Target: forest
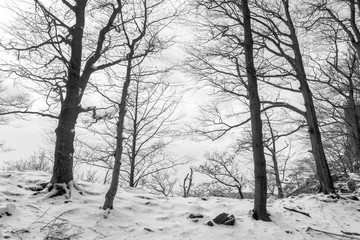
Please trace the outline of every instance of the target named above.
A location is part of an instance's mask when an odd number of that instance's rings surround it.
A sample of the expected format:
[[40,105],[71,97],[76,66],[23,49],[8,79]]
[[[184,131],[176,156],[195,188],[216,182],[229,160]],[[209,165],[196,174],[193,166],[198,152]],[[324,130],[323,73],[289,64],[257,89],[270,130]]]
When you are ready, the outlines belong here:
[[[237,201],[247,201],[251,217],[255,221],[271,222],[278,217],[267,208],[275,200],[284,201],[301,196],[321,196],[328,201],[358,202],[360,189],[360,0],[258,0],[198,0],[194,1],[154,0],[8,0],[0,4],[13,19],[1,27],[0,56],[0,151],[4,153],[12,150],[2,129],[16,121],[24,123],[44,119],[52,126],[44,136],[47,144],[28,158],[12,160],[0,159],[4,165],[1,177],[9,171],[43,171],[51,177],[36,188],[47,199],[71,199],[92,194],[82,182],[90,182],[106,188],[102,195],[101,209],[106,216],[121,215],[121,211],[115,212],[124,189],[140,190],[166,198],[174,197],[207,199],[212,197]],[[360,234],[341,230],[340,238],[359,239]],[[283,207],[294,214],[309,214],[299,208]],[[200,154],[194,154],[185,149],[191,145],[202,150]],[[77,239],[71,237],[45,239]]]

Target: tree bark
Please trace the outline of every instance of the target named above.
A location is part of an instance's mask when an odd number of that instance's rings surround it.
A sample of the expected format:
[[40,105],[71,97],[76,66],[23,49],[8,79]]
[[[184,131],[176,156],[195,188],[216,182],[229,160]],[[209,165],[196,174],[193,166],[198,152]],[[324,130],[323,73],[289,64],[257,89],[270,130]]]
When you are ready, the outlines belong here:
[[335,191],[328,164],[326,158],[321,138],[321,135],[316,114],[312,93],[309,87],[305,70],[302,58],[302,56],[294,25],[289,11],[289,7],[288,0],[282,0],[289,30],[292,42],[292,48],[295,56],[293,64],[296,72],[297,78],[300,84],[300,90],[302,94],[306,111],[306,116],[312,149],[312,152],[314,156],[321,187],[320,191],[326,194],[334,193]]
[[254,211],[253,216],[256,220],[271,221],[267,212],[266,206],[267,198],[267,187],[266,164],[264,153],[262,126],[260,107],[260,100],[258,94],[257,77],[253,59],[253,42],[250,12],[247,0],[242,0],[242,4],[244,35],[244,46],[245,54],[246,72],[248,80],[248,90],[250,105],[252,141],[254,164],[255,180],[255,190]]
[[51,181],[51,184],[63,183],[67,184],[73,180],[73,165],[74,143],[76,121],[79,114],[78,105],[81,101],[82,93],[84,89],[80,89],[80,73],[81,69],[83,32],[85,21],[85,8],[88,0],[79,0],[74,8],[75,15],[76,17],[74,26],[71,31],[71,34],[73,38],[71,42],[71,55],[68,70],[69,74],[66,86],[66,96],[61,107],[57,128],[55,129],[56,136],[53,173]]

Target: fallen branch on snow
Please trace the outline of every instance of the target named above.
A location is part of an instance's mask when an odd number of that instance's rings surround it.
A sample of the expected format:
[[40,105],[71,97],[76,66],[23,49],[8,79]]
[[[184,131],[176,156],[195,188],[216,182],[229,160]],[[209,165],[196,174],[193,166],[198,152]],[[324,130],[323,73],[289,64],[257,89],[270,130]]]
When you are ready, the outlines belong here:
[[311,218],[310,214],[302,211],[298,210],[292,208],[284,207],[284,209],[295,212],[305,215]]
[[[359,233],[353,233],[341,231],[344,234],[339,234],[330,232],[317,229],[311,228],[313,227],[308,227],[306,230],[306,232],[311,231],[311,230],[314,231],[326,234],[327,235],[338,236],[336,237],[347,238],[356,240],[360,240],[360,238],[352,236],[347,236],[350,235],[356,235]],[[349,235],[346,235],[347,234]],[[359,235],[360,237],[360,234]]]
[[340,231],[344,234],[349,235],[353,235],[360,236],[360,233],[352,232]]

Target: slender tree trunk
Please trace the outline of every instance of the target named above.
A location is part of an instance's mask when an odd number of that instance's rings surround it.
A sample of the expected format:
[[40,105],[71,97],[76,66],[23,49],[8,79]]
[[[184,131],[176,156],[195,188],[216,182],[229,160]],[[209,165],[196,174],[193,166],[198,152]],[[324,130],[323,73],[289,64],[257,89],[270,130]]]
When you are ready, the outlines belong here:
[[133,123],[132,138],[131,152],[130,157],[130,170],[129,183],[130,187],[136,187],[137,184],[135,184],[135,176],[136,160],[137,154],[136,150],[137,142],[137,136],[138,130],[137,126],[138,120],[138,107],[139,87],[139,83],[137,80],[136,85],[135,100],[135,104],[134,108],[135,110],[134,115],[134,119],[132,119]]
[[85,23],[85,8],[88,0],[78,0],[75,9],[75,13],[76,15],[75,24],[72,30],[71,34],[73,38],[71,42],[71,55],[68,70],[69,74],[66,86],[66,96],[61,106],[57,129],[55,130],[56,136],[53,172],[51,182],[52,184],[63,183],[67,184],[73,180],[73,161],[74,147],[75,127],[79,112],[78,105],[81,101],[82,93],[84,89],[80,89],[80,78],[82,51],[83,31]]
[[117,191],[119,182],[120,168],[122,163],[123,143],[123,139],[124,123],[126,112],[126,101],[128,94],[128,89],[131,81],[132,59],[134,54],[134,50],[135,49],[131,48],[128,57],[126,76],[122,91],[121,101],[119,105],[119,116],[117,124],[117,137],[115,155],[115,159],[112,176],[112,180],[108,192],[106,193],[105,200],[103,207],[104,210],[109,209],[113,209],[113,204]]
[[266,206],[267,198],[267,187],[266,164],[264,153],[262,126],[260,107],[260,100],[258,94],[257,77],[253,59],[253,43],[250,13],[247,0],[242,0],[243,21],[244,33],[244,44],[245,56],[246,70],[248,81],[248,89],[250,105],[252,136],[253,155],[254,161],[255,183],[255,192],[254,211],[253,216],[256,220],[271,221],[267,212]]
[[244,197],[242,191],[242,186],[241,185],[237,185],[236,187],[238,190],[238,194],[239,192],[240,199],[244,199]]
[[284,198],[284,196],[281,182],[280,178],[280,174],[277,157],[276,137],[274,133],[274,131],[271,124],[269,116],[268,117],[267,112],[265,112],[266,120],[267,120],[267,124],[269,128],[271,139],[271,143],[272,147],[268,146],[266,146],[266,147],[270,153],[272,158],[274,171],[275,177],[275,181],[277,189],[278,194],[278,198]]
[[312,148],[312,152],[314,156],[321,187],[320,191],[326,194],[333,193],[335,192],[331,176],[330,171],[326,158],[321,138],[321,135],[319,127],[312,95],[311,91],[307,82],[307,78],[302,58],[301,52],[294,25],[289,11],[289,7],[288,0],[282,0],[284,7],[285,15],[286,13],[287,22],[290,32],[292,43],[292,47],[295,57],[294,62],[294,66],[300,85],[300,90],[302,94],[306,111],[306,118],[308,126],[311,144]]
[[279,169],[278,168],[278,164],[277,160],[276,155],[273,155],[272,159],[273,159],[274,168],[275,176],[275,180],[278,193],[278,198],[284,198],[284,195],[281,182],[280,177]]

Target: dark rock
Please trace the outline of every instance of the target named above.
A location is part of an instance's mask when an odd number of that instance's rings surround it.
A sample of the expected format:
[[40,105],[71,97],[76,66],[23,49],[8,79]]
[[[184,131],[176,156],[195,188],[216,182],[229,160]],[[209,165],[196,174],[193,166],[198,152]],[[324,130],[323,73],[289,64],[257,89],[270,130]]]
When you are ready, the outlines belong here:
[[222,213],[220,214],[215,218],[212,220],[217,224],[223,224],[227,219],[229,215],[228,213]]
[[189,218],[193,219],[194,218],[203,218],[204,216],[203,215],[198,213],[199,214],[191,214],[190,213]]
[[44,190],[48,185],[49,183],[48,182],[45,182],[37,184],[40,185]]
[[195,223],[196,223],[200,220],[196,219],[191,220]]
[[225,225],[232,226],[235,224],[235,217],[232,215],[230,215],[223,224]]
[[234,215],[231,215],[227,213],[223,213],[219,214],[215,219],[212,220],[217,224],[231,225],[231,226],[235,224],[235,219]]
[[206,224],[209,226],[214,226],[214,223],[212,221],[208,221]]
[[352,192],[354,192],[356,189],[356,182],[354,180],[350,180],[347,184],[348,184],[348,189]]
[[148,228],[145,228],[143,229],[149,232],[154,232],[154,231]]
[[348,196],[347,198],[351,200],[358,201],[359,201],[359,198],[356,196]]

